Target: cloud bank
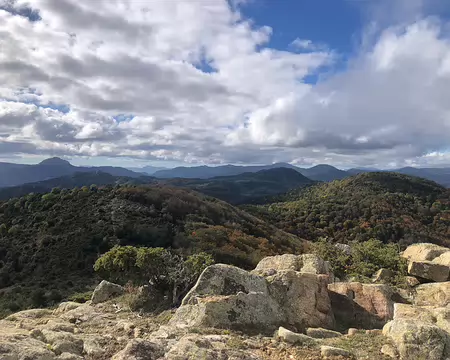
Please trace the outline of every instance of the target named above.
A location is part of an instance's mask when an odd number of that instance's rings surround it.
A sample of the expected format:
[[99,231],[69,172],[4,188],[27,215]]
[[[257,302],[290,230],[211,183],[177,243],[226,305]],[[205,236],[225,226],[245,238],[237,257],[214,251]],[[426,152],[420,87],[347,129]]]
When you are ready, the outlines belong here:
[[450,165],[448,152],[450,133],[450,51],[449,24],[436,18],[417,16],[404,22],[386,25],[366,42],[344,68],[313,84],[305,80],[332,68],[339,57],[338,51],[299,37],[284,51],[268,47],[274,29],[256,25],[240,12],[241,2],[163,0],[143,1],[99,0],[0,0],[0,153],[2,157],[32,154],[67,156],[129,157],[144,160],[161,160],[194,163],[264,163],[286,161],[302,165],[326,163],[342,166]]

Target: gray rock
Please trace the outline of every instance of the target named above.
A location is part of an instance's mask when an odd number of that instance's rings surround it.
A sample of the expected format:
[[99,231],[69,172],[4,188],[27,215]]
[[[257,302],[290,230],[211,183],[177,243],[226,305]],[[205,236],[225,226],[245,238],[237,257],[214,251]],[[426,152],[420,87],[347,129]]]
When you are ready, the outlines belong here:
[[195,285],[189,292],[182,301],[182,305],[190,304],[191,298],[218,295],[234,295],[240,292],[248,293],[251,292],[257,292],[265,294],[268,294],[267,284],[264,278],[241,269],[234,266],[222,264],[216,264],[210,266],[203,271]]
[[154,360],[158,359],[164,355],[164,353],[160,346],[154,343],[141,339],[133,339],[127,344],[125,348],[113,356],[111,360]]
[[401,360],[419,359],[436,360],[448,360],[450,357],[450,335],[446,332],[437,326],[417,320],[402,320],[394,320],[385,325],[383,329],[383,334],[391,338],[397,348]]
[[306,335],[307,335],[313,338],[320,339],[324,339],[340,337],[342,336],[342,334],[338,332],[326,329],[320,328],[309,328],[307,329],[306,330]]
[[122,286],[103,280],[95,289],[92,295],[91,299],[93,304],[104,302],[110,299],[121,295],[124,293],[124,289]]
[[388,282],[391,280],[393,276],[393,272],[391,270],[382,268],[383,269],[379,269],[373,276],[372,282],[381,282],[383,283]]
[[450,305],[450,281],[447,282],[433,283],[418,285],[415,289],[416,294],[414,300],[415,305],[424,306],[444,307]]
[[389,344],[384,344],[386,345],[383,345],[380,351],[381,353],[394,359],[396,359],[398,358],[398,354],[397,349],[393,346]]
[[437,282],[444,282],[449,280],[450,272],[450,268],[447,266],[435,263],[431,261],[410,261],[408,268],[408,273],[411,275],[430,280]]
[[74,354],[66,352],[65,352],[61,354],[55,359],[62,360],[82,360],[85,359],[81,356]]
[[321,355],[326,358],[331,357],[335,357],[340,356],[346,358],[354,358],[354,355],[350,352],[346,350],[339,348],[328,346],[321,346]]
[[302,334],[293,332],[283,327],[279,327],[277,334],[277,338],[287,343],[299,345],[310,344],[314,344],[317,340],[309,336]]
[[83,304],[75,302],[62,302],[64,303],[60,303],[58,307],[54,310],[53,314],[55,315],[59,315],[69,311],[77,308],[83,305]]

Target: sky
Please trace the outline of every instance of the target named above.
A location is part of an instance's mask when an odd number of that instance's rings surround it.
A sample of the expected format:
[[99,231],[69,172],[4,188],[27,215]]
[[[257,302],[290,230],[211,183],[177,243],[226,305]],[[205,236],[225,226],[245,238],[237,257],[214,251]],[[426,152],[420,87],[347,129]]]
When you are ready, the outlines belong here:
[[71,0],[0,0],[0,161],[34,163],[51,156],[63,157],[78,165],[156,166],[290,163],[303,167],[326,163],[342,168],[361,167],[393,168],[405,166],[432,167],[450,166],[450,4],[445,0]]

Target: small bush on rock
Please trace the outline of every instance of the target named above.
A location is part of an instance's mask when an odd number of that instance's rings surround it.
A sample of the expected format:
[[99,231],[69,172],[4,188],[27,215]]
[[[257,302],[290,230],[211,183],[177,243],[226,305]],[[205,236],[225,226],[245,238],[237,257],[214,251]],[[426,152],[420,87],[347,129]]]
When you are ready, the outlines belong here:
[[[130,283],[135,286],[147,286],[159,293],[169,297],[171,300],[172,305],[177,305],[181,299],[193,285],[203,270],[214,262],[210,254],[200,253],[189,256],[185,259],[181,256],[169,250],[162,248],[154,248],[126,246],[116,246],[99,258],[94,265],[94,270],[98,272],[101,276],[109,280],[123,284]],[[134,302],[139,302],[138,297],[135,297]]]
[[313,245],[313,252],[325,260],[329,262],[335,275],[341,279],[350,278],[354,278],[361,281],[368,280],[375,272],[381,268],[389,269],[393,271],[394,275],[391,282],[395,284],[401,284],[404,277],[407,273],[407,263],[399,254],[399,250],[397,244],[385,244],[378,240],[374,239],[359,243],[357,242],[351,243],[351,252],[347,253],[332,243],[328,242],[326,238],[322,238]]

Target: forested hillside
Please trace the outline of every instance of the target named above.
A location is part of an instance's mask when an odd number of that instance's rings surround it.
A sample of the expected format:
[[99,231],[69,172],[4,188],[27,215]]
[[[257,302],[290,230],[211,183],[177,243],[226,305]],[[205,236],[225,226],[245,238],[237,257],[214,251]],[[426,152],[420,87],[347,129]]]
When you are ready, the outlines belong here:
[[280,202],[264,206],[247,208],[254,213],[282,229],[309,240],[316,240],[323,237],[335,242],[363,241],[374,238],[387,242],[396,242],[403,246],[417,242],[430,242],[450,246],[450,191],[435,183],[424,179],[393,173],[365,173],[347,179],[321,184],[294,192],[280,198]]
[[45,195],[33,194],[0,203],[0,308],[14,310],[29,306],[42,306],[61,299],[76,291],[81,291],[94,280],[92,267],[97,257],[116,245],[127,245],[174,248],[185,254],[205,251],[213,255],[216,261],[234,264],[251,269],[263,256],[280,253],[297,253],[302,251],[302,241],[273,227],[245,212],[219,200],[201,195],[195,192],[176,188],[151,186],[120,186],[100,188],[93,186],[66,190],[55,189]]

